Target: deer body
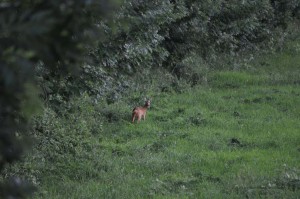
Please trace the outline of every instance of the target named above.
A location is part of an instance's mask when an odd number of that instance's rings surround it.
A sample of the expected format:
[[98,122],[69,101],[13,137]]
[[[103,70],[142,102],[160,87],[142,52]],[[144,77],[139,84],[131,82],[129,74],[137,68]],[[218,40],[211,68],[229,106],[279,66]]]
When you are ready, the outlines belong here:
[[141,122],[139,121],[143,118],[144,121],[145,119],[147,110],[150,106],[150,100],[146,100],[145,105],[141,107],[135,107],[132,112],[132,122],[133,124],[136,118],[138,123],[139,122]]

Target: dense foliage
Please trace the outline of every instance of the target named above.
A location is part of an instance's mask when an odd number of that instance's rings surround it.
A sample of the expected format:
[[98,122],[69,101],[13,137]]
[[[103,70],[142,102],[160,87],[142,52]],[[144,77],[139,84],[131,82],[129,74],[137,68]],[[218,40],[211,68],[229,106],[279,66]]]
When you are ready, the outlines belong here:
[[[108,9],[105,6],[107,1],[83,1],[79,0],[63,1],[42,1],[38,0],[34,1],[13,0],[9,1],[0,1],[0,65],[0,89],[1,93],[0,100],[0,149],[1,153],[0,160],[0,170],[2,171],[4,167],[7,163],[11,163],[20,158],[24,146],[22,140],[26,132],[28,120],[39,107],[40,102],[38,98],[38,89],[35,85],[35,68],[40,66],[54,74],[58,79],[68,73],[78,70],[78,66],[84,61],[83,56],[87,47],[91,44],[90,40],[95,37],[98,32],[93,22],[94,18],[100,20]],[[0,195],[7,197],[21,197],[27,189],[22,186],[27,186],[18,178],[13,178],[11,183],[7,185],[1,185]]]
[[[142,90],[141,85],[153,83],[153,71],[165,69],[162,73],[171,73],[173,77],[184,79],[193,84],[201,83],[205,77],[206,68],[211,68],[227,61],[220,61],[220,57],[228,54],[231,61],[245,54],[249,54],[261,48],[276,48],[281,46],[285,36],[284,31],[288,25],[299,16],[299,1],[271,1],[267,0],[259,1],[227,1],[221,0],[215,1],[167,0],[146,2],[137,0],[124,1],[119,11],[113,15],[113,26],[105,21],[99,21],[98,25],[105,33],[106,40],[95,41],[96,47],[89,49],[88,55],[94,62],[81,67],[85,70],[78,80],[64,78],[63,88],[52,87],[47,90],[55,90],[56,95],[60,92],[61,96],[70,96],[75,91],[79,92],[87,91],[98,98],[106,97],[110,101],[115,101],[130,87],[134,86],[138,90]],[[158,87],[165,88],[167,84],[172,84],[177,80],[167,78],[168,82],[162,82]],[[138,86],[134,83],[138,81]]]
[[[118,101],[120,97],[132,93],[136,102],[141,95],[151,94],[151,91],[181,91],[182,84],[194,85],[207,82],[206,73],[209,68],[218,67],[219,57],[238,57],[263,47],[273,48],[285,38],[284,30],[299,17],[300,3],[296,0],[229,0],[205,1],[187,0],[155,0],[146,2],[141,0],[124,0],[117,13],[113,11],[113,5],[104,0],[99,1],[89,0],[48,1],[44,0],[1,0],[0,5],[0,109],[0,151],[0,168],[2,172],[5,165],[19,159],[23,150],[24,136],[27,129],[29,120],[43,102],[49,107],[46,111],[49,121],[40,118],[36,123],[40,125],[31,133],[39,137],[39,142],[60,148],[67,142],[72,144],[63,146],[72,148],[80,138],[75,136],[73,140],[65,140],[48,133],[51,129],[49,122],[54,120],[57,114],[67,118],[72,116],[73,103],[72,97],[87,93],[92,96],[90,103],[101,102],[108,105]],[[10,186],[14,187],[19,186],[21,191],[16,193],[22,196],[23,190],[18,178],[13,178]],[[102,113],[112,120],[113,115],[107,110]],[[3,190],[11,190],[2,184],[2,195],[10,195]],[[61,129],[64,125],[62,121],[57,128]],[[65,129],[58,135],[64,135]],[[51,143],[44,140],[56,140]],[[66,154],[70,152],[69,148],[65,150]]]

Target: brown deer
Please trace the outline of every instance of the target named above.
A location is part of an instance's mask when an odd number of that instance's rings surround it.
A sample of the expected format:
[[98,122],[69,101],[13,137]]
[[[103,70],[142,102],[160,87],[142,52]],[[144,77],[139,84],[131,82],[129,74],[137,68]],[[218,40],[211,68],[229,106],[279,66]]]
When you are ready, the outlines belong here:
[[137,117],[137,122],[141,122],[140,121],[142,117],[144,121],[145,119],[147,110],[150,106],[150,100],[148,99],[146,99],[145,104],[143,107],[135,107],[132,112],[132,122],[133,124],[135,120]]

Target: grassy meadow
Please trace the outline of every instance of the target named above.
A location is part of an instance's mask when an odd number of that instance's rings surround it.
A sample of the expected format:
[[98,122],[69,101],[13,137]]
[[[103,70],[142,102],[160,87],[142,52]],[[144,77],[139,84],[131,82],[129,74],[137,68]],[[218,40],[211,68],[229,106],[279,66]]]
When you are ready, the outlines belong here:
[[286,51],[281,53],[256,58],[252,63],[252,67],[241,71],[216,71],[209,73],[207,85],[190,88],[181,93],[161,93],[152,95],[152,104],[147,113],[147,120],[135,125],[130,122],[132,106],[125,102],[120,102],[103,107],[99,107],[99,111],[107,114],[109,119],[103,120],[101,133],[96,131],[89,139],[93,147],[86,149],[87,153],[81,153],[73,158],[55,160],[48,162],[41,179],[39,191],[35,198],[76,198],[84,199],[107,198],[197,198],[300,198],[300,55],[299,51],[293,53]]

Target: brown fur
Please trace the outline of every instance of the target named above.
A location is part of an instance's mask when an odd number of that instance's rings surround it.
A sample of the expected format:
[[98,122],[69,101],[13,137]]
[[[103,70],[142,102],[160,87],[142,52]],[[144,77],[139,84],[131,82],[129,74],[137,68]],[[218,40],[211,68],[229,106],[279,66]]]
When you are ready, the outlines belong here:
[[145,103],[145,105],[141,107],[135,107],[132,112],[132,122],[133,124],[136,118],[138,123],[139,122],[141,122],[139,121],[143,118],[144,121],[145,119],[147,110],[150,106],[150,100],[146,100]]

